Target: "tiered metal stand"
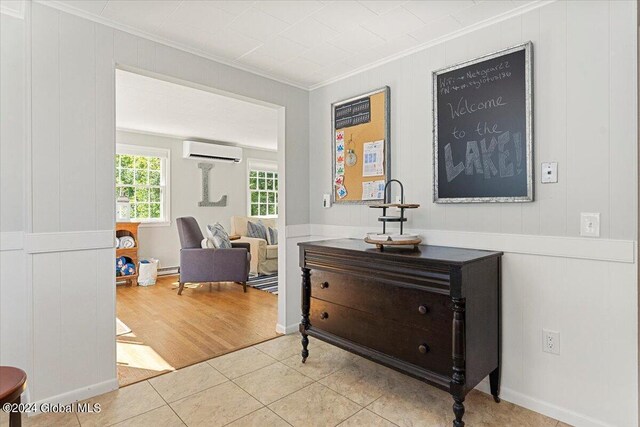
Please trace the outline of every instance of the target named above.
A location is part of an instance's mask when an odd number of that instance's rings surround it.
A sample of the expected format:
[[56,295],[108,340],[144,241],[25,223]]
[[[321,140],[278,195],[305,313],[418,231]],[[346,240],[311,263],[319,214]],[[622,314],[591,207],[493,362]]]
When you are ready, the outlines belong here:
[[[389,222],[399,222],[400,226],[400,235],[403,235],[403,223],[407,221],[405,214],[405,209],[414,209],[419,207],[419,204],[410,204],[404,203],[404,189],[402,184],[399,180],[392,179],[387,182],[384,189],[384,203],[380,204],[375,204],[368,206],[371,208],[382,209],[382,215],[378,217],[378,221],[382,222],[383,225],[382,234],[386,234],[386,224]],[[380,251],[384,251],[384,246],[412,246],[415,248],[423,241],[419,238],[409,240],[397,240],[399,241],[389,240],[384,241],[376,240],[365,237],[365,243],[374,244]],[[401,191],[401,203],[390,203],[391,195],[390,196],[389,186],[392,182],[396,182],[400,185]],[[387,215],[387,209],[396,208],[400,210],[400,216]]]

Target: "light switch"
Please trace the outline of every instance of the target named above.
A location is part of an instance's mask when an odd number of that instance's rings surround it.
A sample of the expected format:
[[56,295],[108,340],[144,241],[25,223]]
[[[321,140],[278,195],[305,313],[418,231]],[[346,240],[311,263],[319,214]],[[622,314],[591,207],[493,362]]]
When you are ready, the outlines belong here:
[[580,235],[587,237],[600,237],[600,213],[581,213],[581,218]]
[[330,208],[331,206],[331,194],[329,194],[325,193],[324,195],[323,193],[323,207],[326,208]]
[[557,162],[543,162],[541,165],[541,183],[558,183],[557,168]]

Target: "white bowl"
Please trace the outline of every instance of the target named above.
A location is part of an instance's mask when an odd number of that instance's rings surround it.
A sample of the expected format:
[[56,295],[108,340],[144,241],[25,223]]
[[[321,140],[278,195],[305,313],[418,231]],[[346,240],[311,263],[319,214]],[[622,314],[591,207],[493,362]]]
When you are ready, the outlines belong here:
[[411,241],[419,239],[419,236],[414,234],[393,234],[389,236],[392,241]]
[[368,239],[369,239],[373,241],[378,241],[382,242],[387,241],[389,240],[389,236],[388,234],[376,233],[368,233],[367,235]]

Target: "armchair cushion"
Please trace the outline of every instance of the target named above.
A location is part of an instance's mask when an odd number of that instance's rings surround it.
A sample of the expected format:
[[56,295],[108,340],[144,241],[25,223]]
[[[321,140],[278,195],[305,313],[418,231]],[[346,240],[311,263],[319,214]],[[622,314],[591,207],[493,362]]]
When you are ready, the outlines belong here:
[[206,236],[201,242],[201,248],[206,249],[215,249],[215,246],[213,242],[210,238],[206,238]]
[[224,249],[228,249],[232,247],[229,236],[220,223],[217,223],[213,225],[207,225],[207,229],[209,237],[213,242],[215,248]]

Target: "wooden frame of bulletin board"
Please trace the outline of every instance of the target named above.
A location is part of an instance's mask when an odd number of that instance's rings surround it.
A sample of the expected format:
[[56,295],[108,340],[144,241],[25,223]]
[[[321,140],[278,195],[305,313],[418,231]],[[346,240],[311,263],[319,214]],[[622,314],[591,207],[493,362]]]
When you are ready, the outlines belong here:
[[335,204],[364,204],[384,200],[383,186],[391,178],[390,159],[390,88],[386,86],[376,90],[331,104],[332,136],[332,199]]

